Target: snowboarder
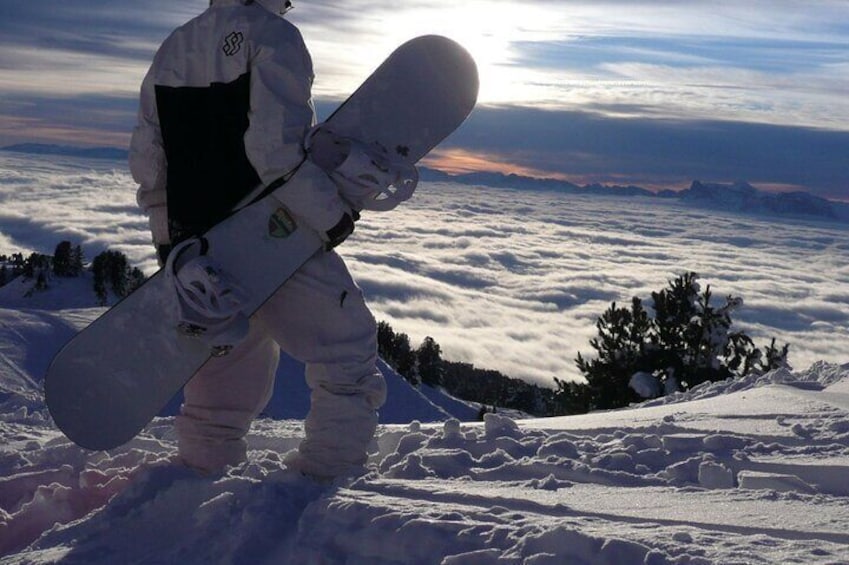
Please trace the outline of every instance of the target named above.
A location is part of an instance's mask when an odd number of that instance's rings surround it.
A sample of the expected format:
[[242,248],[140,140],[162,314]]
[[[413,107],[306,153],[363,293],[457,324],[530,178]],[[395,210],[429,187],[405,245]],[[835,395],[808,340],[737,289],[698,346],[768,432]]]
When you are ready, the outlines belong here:
[[[311,95],[313,72],[311,58],[296,27],[282,17],[292,4],[286,0],[212,0],[208,9],[172,33],[161,46],[141,87],[139,121],[131,140],[130,169],[139,186],[138,202],[147,214],[161,263],[173,248],[199,235],[224,218],[235,205],[258,187],[282,183],[300,165],[299,176],[310,176],[309,190],[283,190],[284,203],[298,220],[323,234],[327,248],[313,256],[250,320],[244,338],[225,355],[212,358],[184,388],[185,400],[176,421],[179,455],[184,465],[211,474],[246,460],[246,432],[270,398],[281,348],[305,364],[306,379],[311,391],[311,407],[305,421],[305,437],[298,450],[287,456],[287,466],[314,476],[335,477],[364,465],[377,423],[377,410],[386,399],[386,385],[377,367],[376,323],[341,257],[332,249],[353,232],[355,214],[328,175],[304,157],[303,138],[316,121]],[[216,277],[200,282],[213,297],[230,289],[215,288]],[[229,273],[237,279],[252,273]]]

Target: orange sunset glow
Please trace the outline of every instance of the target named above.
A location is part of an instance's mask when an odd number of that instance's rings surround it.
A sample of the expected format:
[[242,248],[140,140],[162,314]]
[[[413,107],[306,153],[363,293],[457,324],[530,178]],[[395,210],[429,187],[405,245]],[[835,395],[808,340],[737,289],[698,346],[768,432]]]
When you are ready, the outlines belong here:
[[509,156],[492,153],[473,151],[455,148],[439,149],[433,151],[421,161],[422,165],[439,170],[452,175],[457,175],[476,172],[491,172],[541,178],[549,178],[561,180],[570,180],[569,176],[556,172],[528,167],[509,161]]

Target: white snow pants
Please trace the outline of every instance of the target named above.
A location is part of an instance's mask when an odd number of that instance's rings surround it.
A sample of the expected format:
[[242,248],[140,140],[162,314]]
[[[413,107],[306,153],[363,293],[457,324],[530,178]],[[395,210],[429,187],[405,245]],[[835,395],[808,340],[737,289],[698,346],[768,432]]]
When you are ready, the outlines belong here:
[[270,399],[281,348],[305,365],[306,380],[311,392],[311,407],[305,421],[305,436],[296,455],[287,462],[303,472],[330,478],[365,463],[369,446],[377,425],[377,410],[386,400],[386,384],[376,365],[377,356],[376,323],[341,257],[333,251],[320,252],[307,262],[251,319],[251,329],[248,337],[227,355],[210,360],[184,388],[185,401],[176,422],[180,458],[187,465],[208,474],[246,460],[247,445],[244,438],[251,424]]

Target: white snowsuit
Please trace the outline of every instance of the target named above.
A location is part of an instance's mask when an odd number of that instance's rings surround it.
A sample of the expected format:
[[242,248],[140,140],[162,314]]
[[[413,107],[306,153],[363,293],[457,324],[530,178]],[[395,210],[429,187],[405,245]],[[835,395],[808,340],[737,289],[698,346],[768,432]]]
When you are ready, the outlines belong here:
[[[138,202],[149,216],[155,245],[162,247],[201,233],[225,217],[230,209],[255,188],[280,181],[303,161],[302,139],[316,120],[311,95],[313,72],[311,59],[298,30],[280,16],[289,3],[282,0],[215,0],[209,9],[173,32],[161,46],[142,85],[138,126],[133,133],[130,150],[130,169],[139,185]],[[386,386],[377,368],[376,323],[341,258],[334,252],[318,252],[252,317],[249,337],[226,356],[211,360],[184,388],[185,400],[176,424],[181,458],[187,465],[209,473],[246,459],[246,431],[270,398],[281,347],[306,365],[306,378],[311,390],[311,409],[305,421],[305,439],[288,464],[314,475],[335,476],[364,463],[377,423],[377,409],[385,402]],[[347,210],[329,176],[306,160],[297,174],[302,181],[283,188],[283,201],[301,220],[322,234],[335,225]]]

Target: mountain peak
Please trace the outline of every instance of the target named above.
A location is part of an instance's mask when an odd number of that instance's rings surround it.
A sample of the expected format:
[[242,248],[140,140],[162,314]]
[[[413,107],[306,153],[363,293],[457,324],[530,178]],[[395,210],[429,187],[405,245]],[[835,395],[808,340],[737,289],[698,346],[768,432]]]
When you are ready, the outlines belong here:
[[761,191],[745,181],[738,181],[730,184],[714,183],[705,183],[695,180],[688,189],[680,192],[678,196],[682,201],[696,203],[700,205],[731,212],[760,213],[783,215],[810,216],[831,219],[838,219],[839,215],[833,203],[829,201],[806,192],[769,192]]

